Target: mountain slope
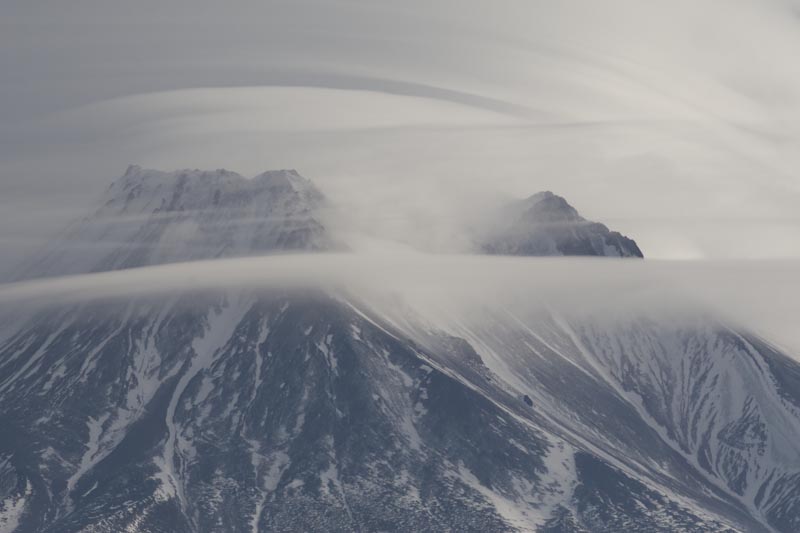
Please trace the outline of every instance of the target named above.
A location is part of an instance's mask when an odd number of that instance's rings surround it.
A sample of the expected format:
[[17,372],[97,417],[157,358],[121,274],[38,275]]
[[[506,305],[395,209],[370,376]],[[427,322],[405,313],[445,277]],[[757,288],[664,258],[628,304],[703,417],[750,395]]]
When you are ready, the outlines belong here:
[[[692,482],[650,478],[594,437],[588,450],[582,441],[594,428],[586,423],[567,429],[553,424],[539,394],[529,406],[472,348],[472,341],[436,332],[415,340],[360,304],[316,293],[266,294],[199,296],[166,303],[136,302],[118,309],[64,309],[4,344],[0,395],[17,442],[3,442],[18,486],[34,486],[23,522],[27,531],[118,531],[133,527],[146,531],[251,531],[254,523],[264,530],[383,530],[401,527],[419,530],[534,531],[559,517],[592,531],[616,531],[616,524],[631,522],[664,531],[723,530],[735,523],[756,527],[724,494],[703,495],[703,480],[636,420],[630,430],[646,434],[633,450],[651,461],[658,458]],[[607,389],[596,386],[587,391],[592,398],[574,400],[577,413],[599,405],[598,397],[619,403]],[[598,508],[593,499],[618,503]],[[603,486],[612,471],[618,481]]]
[[568,317],[542,310],[529,314],[501,307],[464,317],[457,314],[449,322],[437,314],[436,324],[444,331],[468,340],[507,391],[529,398],[534,406],[540,406],[555,434],[577,436],[583,448],[605,453],[673,489],[690,481],[681,491],[700,485],[777,530],[793,531],[797,528],[800,463],[797,388],[791,376],[797,376],[800,365],[753,336],[737,332],[706,316],[672,317],[638,312],[636,317],[608,319],[580,315]]
[[[764,342],[702,314],[674,316],[648,312],[605,316],[554,310],[524,293],[519,301],[482,301],[478,306],[434,305],[423,299],[374,298],[345,289],[210,289],[80,303],[55,303],[0,332],[0,531],[44,532],[191,531],[536,531],[549,532],[686,531],[796,531],[800,517],[800,365]],[[313,215],[322,198],[309,183],[290,172],[268,173],[252,182],[222,173],[156,173],[134,169],[108,192],[96,224],[89,217],[74,228],[76,240],[122,236],[107,214],[137,221],[124,229],[127,244],[91,257],[86,263],[68,263],[69,251],[53,250],[38,273],[64,268],[109,269],[203,257],[324,249],[336,242]],[[187,220],[203,229],[185,233],[192,246],[164,246]],[[259,214],[254,229],[238,210]]]

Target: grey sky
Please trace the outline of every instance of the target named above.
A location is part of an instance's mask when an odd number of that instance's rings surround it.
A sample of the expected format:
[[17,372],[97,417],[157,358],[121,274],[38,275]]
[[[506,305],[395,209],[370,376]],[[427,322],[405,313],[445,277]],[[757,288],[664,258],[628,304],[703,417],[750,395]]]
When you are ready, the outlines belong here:
[[545,188],[564,195],[582,212],[636,238],[647,256],[671,258],[800,257],[800,179],[796,176],[800,161],[800,21],[797,4],[779,0],[720,0],[661,2],[618,1],[380,2],[172,2],[30,1],[7,0],[0,5],[0,216],[1,271],[84,210],[130,162],[156,168],[225,167],[251,175],[269,168],[297,168],[353,213],[354,219],[384,236],[408,240],[447,241],[447,224],[488,194],[523,196]]

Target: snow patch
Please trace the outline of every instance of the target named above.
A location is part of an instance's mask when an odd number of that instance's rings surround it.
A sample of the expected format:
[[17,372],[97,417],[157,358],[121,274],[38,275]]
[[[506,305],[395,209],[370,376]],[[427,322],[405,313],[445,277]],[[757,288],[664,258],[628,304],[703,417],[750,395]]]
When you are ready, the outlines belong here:
[[331,347],[333,335],[329,334],[325,336],[322,342],[317,342],[316,345],[317,349],[324,355],[325,359],[334,374],[338,374],[338,368],[337,370],[338,363],[337,359]]
[[[162,457],[157,457],[154,461],[161,471],[155,477],[161,481],[162,496],[167,498],[177,496],[184,511],[188,506],[183,492],[182,481],[183,467],[181,455],[175,444],[178,439],[179,429],[175,421],[175,414],[180,400],[192,379],[205,369],[210,367],[216,355],[228,342],[249,307],[249,302],[242,298],[232,304],[228,304],[209,314],[204,334],[193,342],[192,346],[194,355],[189,368],[181,377],[176,386],[168,405],[165,421],[168,428],[168,434]],[[175,462],[176,454],[179,460]]]
[[103,430],[103,425],[109,417],[109,414],[105,414],[98,418],[88,417],[87,424],[89,434],[86,449],[76,470],[67,482],[67,495],[71,493],[77,483],[103,456],[100,449],[100,441]]
[[30,481],[26,479],[26,486],[23,493],[15,497],[11,495],[0,503],[0,533],[12,533],[17,530],[21,518],[25,510],[27,499],[32,495],[32,487]]

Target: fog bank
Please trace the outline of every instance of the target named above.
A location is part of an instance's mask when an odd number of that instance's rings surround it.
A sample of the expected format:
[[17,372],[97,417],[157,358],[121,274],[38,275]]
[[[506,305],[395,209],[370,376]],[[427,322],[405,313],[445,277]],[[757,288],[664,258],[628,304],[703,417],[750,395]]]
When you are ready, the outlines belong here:
[[664,312],[674,316],[709,312],[761,335],[800,359],[800,329],[796,326],[800,310],[800,262],[792,260],[776,261],[651,261],[575,258],[533,258],[422,254],[404,251],[386,252],[379,253],[282,255],[181,263],[0,285],[0,308],[4,313],[74,302],[161,296],[195,291],[252,289],[320,289],[361,301],[368,306],[403,305],[425,312],[468,312],[486,307],[534,309],[550,308],[567,313],[609,317],[642,313],[652,317]]

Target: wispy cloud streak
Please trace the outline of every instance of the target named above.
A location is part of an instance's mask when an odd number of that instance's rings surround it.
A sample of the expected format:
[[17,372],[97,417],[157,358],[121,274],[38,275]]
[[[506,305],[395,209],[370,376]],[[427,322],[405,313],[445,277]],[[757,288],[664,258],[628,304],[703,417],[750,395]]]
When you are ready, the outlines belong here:
[[462,311],[492,305],[535,308],[549,306],[569,312],[608,317],[618,313],[709,313],[766,336],[800,357],[800,336],[797,332],[797,318],[800,314],[800,261],[624,261],[608,259],[554,258],[523,258],[383,252],[374,254],[308,254],[242,258],[173,264],[0,285],[0,308],[5,312],[74,303],[149,297],[213,290],[268,289],[318,289],[363,299],[374,306],[398,298],[412,306],[443,308]]

